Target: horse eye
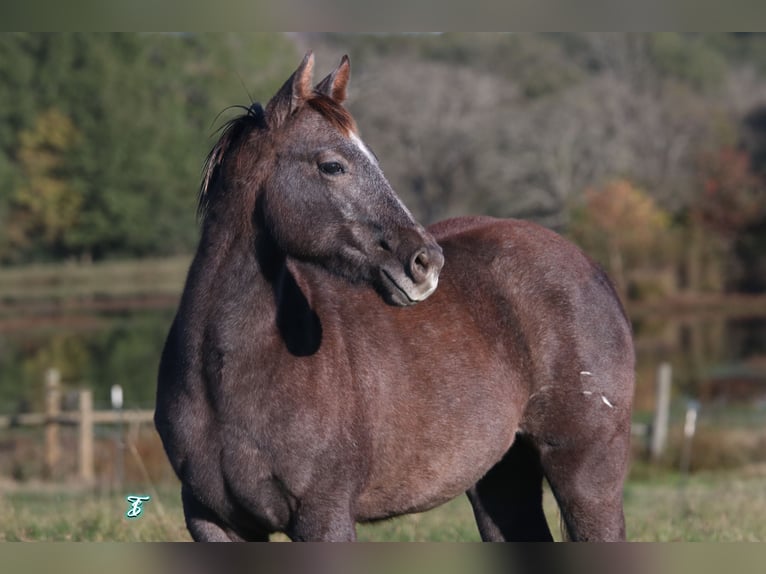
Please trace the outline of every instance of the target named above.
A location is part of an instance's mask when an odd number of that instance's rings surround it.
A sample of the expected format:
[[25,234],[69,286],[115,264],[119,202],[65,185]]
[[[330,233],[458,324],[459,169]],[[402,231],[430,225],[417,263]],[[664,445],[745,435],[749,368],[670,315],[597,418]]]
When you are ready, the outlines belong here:
[[329,175],[338,175],[346,172],[343,165],[338,162],[324,162],[319,164],[319,168],[322,173]]

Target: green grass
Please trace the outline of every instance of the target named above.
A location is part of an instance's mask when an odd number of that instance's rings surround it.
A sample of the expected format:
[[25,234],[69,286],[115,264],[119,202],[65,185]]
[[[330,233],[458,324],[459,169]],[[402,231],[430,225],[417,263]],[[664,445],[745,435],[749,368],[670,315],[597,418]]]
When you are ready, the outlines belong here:
[[[660,475],[628,482],[625,492],[625,507],[629,539],[639,541],[766,541],[766,496],[766,472],[745,473],[707,473],[694,476],[686,481],[676,475]],[[189,541],[184,525],[178,489],[167,487],[160,490],[155,499],[146,504],[143,516],[132,520],[124,517],[127,507],[123,494],[44,491],[15,491],[0,495],[0,515],[4,516],[0,529],[0,541]],[[432,511],[357,527],[359,539],[365,541],[479,541],[479,536],[466,497],[459,498]],[[557,509],[550,493],[546,491],[545,508],[555,537],[560,538]],[[275,535],[274,540],[285,540],[285,536]]]
[[686,481],[679,477],[673,477],[659,481],[628,483],[625,492],[625,506],[630,540],[643,541],[707,541],[711,542],[766,541],[766,497],[762,496],[766,489],[766,477],[760,472],[755,476],[744,473],[702,473]]
[[70,492],[21,492],[6,494],[0,497],[0,513],[4,518],[0,531],[0,541],[74,541],[113,542],[170,541],[191,540],[184,526],[183,514],[178,493],[174,489],[160,492],[158,505],[155,499],[145,504],[143,516],[129,520],[125,515],[128,505],[123,494]]

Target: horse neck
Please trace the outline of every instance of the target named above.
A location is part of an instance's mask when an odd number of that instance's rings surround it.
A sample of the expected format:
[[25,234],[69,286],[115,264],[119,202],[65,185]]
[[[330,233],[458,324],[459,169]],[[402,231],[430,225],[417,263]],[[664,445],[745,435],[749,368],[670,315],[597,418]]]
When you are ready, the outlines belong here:
[[301,268],[301,264],[281,250],[269,232],[264,229],[259,229],[256,235],[255,250],[258,272],[274,295],[276,301],[280,301],[284,304],[297,298],[306,299],[310,292],[309,286],[306,282]]
[[[195,294],[188,303],[200,313],[211,305],[218,305],[223,297],[236,301],[265,323],[275,324],[279,328],[292,351],[301,354],[312,350],[315,340],[311,334],[316,332],[316,320],[311,309],[311,290],[298,263],[290,258],[279,246],[265,224],[261,204],[256,200],[250,216],[245,215],[246,211],[223,206],[210,212],[204,226],[198,252],[193,265]],[[296,339],[293,332],[305,332],[300,338]],[[219,303],[213,302],[217,296]]]
[[237,235],[228,238],[227,249],[219,249],[215,255],[219,272],[207,274],[219,282],[233,282],[226,285],[226,293],[241,304],[241,308],[262,327],[276,329],[290,353],[296,356],[305,356],[315,353],[321,341],[321,323],[311,304],[311,289],[297,262],[289,257],[279,248],[271,235],[265,228],[256,226],[252,235],[245,236]]
[[187,289],[191,298],[189,304],[193,307],[208,307],[223,292],[230,298],[234,296],[238,299],[245,297],[267,301],[273,298],[264,296],[271,290],[269,276],[277,264],[278,258],[266,248],[259,232],[241,222],[233,223],[231,217],[222,217],[220,212],[209,212],[206,217],[197,251],[191,267]]

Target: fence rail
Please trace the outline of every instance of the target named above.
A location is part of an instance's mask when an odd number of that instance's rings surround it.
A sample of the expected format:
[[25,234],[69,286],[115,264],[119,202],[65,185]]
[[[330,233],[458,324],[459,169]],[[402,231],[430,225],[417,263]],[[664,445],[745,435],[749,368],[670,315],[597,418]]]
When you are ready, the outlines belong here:
[[[62,425],[79,425],[81,417],[79,411],[63,412],[53,418],[43,413],[24,413],[12,415],[0,415],[0,430],[22,426],[39,426],[51,423]],[[154,414],[154,410],[126,410],[120,413],[108,409],[108,411],[93,411],[91,416],[93,424],[110,424],[125,423],[129,424],[152,423]]]

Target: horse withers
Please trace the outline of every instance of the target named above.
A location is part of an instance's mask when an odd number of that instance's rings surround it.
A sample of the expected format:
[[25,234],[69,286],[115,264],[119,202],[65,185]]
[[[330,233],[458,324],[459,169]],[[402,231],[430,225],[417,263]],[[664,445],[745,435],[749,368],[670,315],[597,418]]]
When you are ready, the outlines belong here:
[[480,217],[455,218],[424,229],[397,197],[343,105],[350,71],[348,59],[312,88],[313,57],[310,53],[264,109],[256,103],[227,124],[206,162],[200,198],[202,235],[160,362],[155,422],[172,465],[180,480],[187,527],[195,540],[268,540],[270,532],[285,532],[292,540],[355,540],[355,524],[429,509],[467,492],[483,540],[552,540],[541,505],[545,478],[557,500],[567,535],[574,540],[619,540],[625,537],[622,490],[628,464],[634,359],[630,326],[613,287],[602,270],[573,245],[552,232],[528,222]]

